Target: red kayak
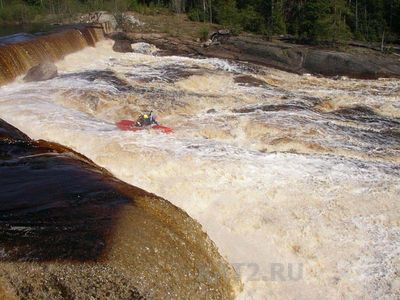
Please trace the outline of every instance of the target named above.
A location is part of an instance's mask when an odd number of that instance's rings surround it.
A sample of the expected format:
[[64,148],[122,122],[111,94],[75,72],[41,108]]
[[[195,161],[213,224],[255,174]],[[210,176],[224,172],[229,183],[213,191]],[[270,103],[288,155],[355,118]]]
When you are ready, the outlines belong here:
[[160,125],[156,125],[146,126],[140,127],[135,125],[136,123],[135,121],[127,120],[122,120],[116,123],[116,124],[118,128],[124,131],[138,131],[147,129],[151,128],[152,129],[158,130],[164,133],[169,133],[173,132],[173,129],[165,126]]

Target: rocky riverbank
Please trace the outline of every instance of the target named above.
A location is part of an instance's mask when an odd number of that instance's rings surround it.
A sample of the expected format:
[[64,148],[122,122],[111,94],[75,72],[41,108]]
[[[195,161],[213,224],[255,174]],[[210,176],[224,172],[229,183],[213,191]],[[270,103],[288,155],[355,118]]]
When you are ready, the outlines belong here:
[[290,72],[301,74],[308,73],[325,76],[345,76],[363,79],[376,79],[382,77],[400,77],[400,58],[395,54],[383,54],[375,50],[350,47],[346,52],[337,50],[294,44],[278,41],[270,42],[258,36],[244,34],[237,36],[225,36],[214,43],[206,44],[186,37],[176,37],[163,33],[129,33],[125,34],[117,33],[109,36],[119,44],[125,43],[128,39],[131,43],[144,42],[153,44],[162,50],[161,55],[171,55],[198,56],[222,58],[249,62]]

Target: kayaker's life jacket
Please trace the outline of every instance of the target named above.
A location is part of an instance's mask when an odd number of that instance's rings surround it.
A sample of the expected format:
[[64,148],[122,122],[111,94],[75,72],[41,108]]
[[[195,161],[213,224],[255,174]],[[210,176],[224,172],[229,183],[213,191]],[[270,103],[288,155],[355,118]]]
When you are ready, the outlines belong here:
[[152,123],[150,118],[146,113],[143,117],[143,125],[148,126],[146,125],[151,125],[151,123]]
[[144,126],[148,126],[154,124],[159,124],[156,121],[154,116],[150,113],[151,114],[144,114],[140,115],[140,116],[136,124],[136,125],[141,127]]

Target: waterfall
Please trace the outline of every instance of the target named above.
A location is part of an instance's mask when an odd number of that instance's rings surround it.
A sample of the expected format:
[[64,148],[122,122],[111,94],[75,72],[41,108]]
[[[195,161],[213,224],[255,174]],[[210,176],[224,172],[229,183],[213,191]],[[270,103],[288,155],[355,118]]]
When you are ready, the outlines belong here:
[[32,39],[13,43],[0,44],[0,86],[13,80],[26,72],[32,67],[44,61],[57,61],[64,58],[68,54],[78,51],[88,46],[94,47],[96,42],[104,38],[103,31],[101,28],[93,27],[84,27],[80,28],[72,28],[57,32],[41,36],[36,37]]

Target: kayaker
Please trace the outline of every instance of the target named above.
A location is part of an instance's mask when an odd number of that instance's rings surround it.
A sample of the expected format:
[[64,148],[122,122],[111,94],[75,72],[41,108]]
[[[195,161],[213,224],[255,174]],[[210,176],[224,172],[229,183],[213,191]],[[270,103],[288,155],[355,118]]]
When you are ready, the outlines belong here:
[[149,115],[151,124],[159,125],[157,121],[156,120],[157,116],[156,118],[156,114],[155,116],[152,111],[149,113]]
[[141,114],[138,119],[136,123],[136,126],[142,127],[145,126],[149,126],[154,124],[158,125],[158,123],[156,120],[156,116],[152,114],[154,113],[151,110],[149,113]]

